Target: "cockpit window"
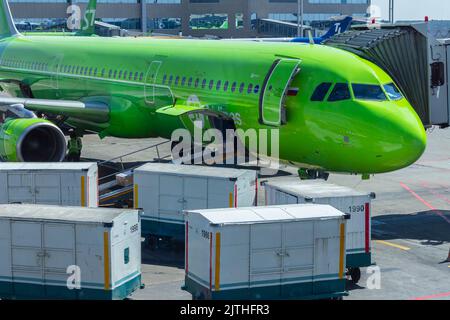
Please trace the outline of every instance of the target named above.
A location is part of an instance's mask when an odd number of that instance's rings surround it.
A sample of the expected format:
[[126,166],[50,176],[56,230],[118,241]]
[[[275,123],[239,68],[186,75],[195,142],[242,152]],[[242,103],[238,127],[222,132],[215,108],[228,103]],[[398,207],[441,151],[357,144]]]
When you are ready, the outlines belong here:
[[311,98],[311,101],[323,101],[329,91],[330,87],[331,87],[332,83],[322,83],[316,88]]
[[350,91],[347,83],[337,83],[335,86],[328,99],[328,101],[332,102],[337,101],[347,100],[351,98]]
[[384,88],[390,100],[399,100],[403,98],[403,96],[402,94],[394,83],[389,83],[391,84],[384,85]]
[[387,98],[381,87],[382,86],[376,85],[356,84],[352,84],[354,94],[356,99],[365,100],[372,100],[383,101],[387,100]]

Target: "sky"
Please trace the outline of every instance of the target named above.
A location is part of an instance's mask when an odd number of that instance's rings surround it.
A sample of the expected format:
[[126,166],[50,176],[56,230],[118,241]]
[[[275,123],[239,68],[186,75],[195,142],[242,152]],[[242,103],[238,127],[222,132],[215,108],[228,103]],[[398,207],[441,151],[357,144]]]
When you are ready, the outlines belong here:
[[[394,0],[395,8],[395,20],[422,20],[427,15],[433,20],[450,20],[450,0]],[[380,7],[382,18],[387,20],[389,17],[389,13],[388,6],[389,0],[372,0],[372,4]]]

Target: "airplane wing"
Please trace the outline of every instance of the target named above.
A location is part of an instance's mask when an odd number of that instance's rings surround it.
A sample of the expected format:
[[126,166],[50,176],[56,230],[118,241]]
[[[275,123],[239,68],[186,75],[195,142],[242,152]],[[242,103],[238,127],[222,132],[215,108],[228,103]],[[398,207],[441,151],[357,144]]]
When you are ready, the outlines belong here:
[[83,102],[79,101],[63,100],[38,99],[30,98],[23,98],[0,96],[0,105],[7,105],[20,104],[29,110],[76,118],[101,123],[107,122],[109,119],[109,106],[103,102],[99,101],[91,101]]

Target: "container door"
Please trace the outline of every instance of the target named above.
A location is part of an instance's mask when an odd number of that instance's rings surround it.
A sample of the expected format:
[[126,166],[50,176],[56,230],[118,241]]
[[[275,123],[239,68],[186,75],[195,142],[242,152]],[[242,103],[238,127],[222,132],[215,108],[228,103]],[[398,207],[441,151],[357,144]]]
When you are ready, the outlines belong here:
[[183,185],[184,197],[184,210],[199,209],[207,209],[207,199],[208,179],[204,178],[185,177]]
[[9,188],[8,193],[8,203],[28,203],[33,204],[35,201],[34,195],[33,174],[24,172],[22,173],[18,173],[14,174],[12,173],[8,173],[8,184]]
[[171,222],[176,222],[183,221],[182,211],[183,211],[185,201],[183,195],[183,178],[178,176],[170,175],[160,175],[159,194],[159,217],[162,221]]
[[57,205],[61,204],[61,185],[60,174],[49,174],[39,173],[35,175],[35,184],[34,188],[35,194],[35,204],[42,204]]
[[208,202],[206,208],[223,208],[234,207],[235,197],[235,182],[228,179],[224,179],[208,178],[208,189],[207,194]]
[[259,120],[261,124],[273,126],[278,126],[282,125],[284,121],[283,116],[285,106],[283,105],[288,94],[289,87],[292,81],[299,71],[300,60],[296,59],[280,59],[275,61],[266,77],[260,96],[259,111],[260,109]]
[[[62,298],[61,291],[68,295],[66,282],[68,278],[67,267],[76,265],[75,256],[75,225],[71,224],[54,224],[48,223],[44,224],[43,237],[43,248],[45,253],[44,266],[44,280],[47,285],[46,288],[46,296],[49,298]],[[76,291],[71,291],[71,294],[75,297]]]
[[310,293],[313,279],[314,265],[314,222],[293,222],[283,224],[283,266],[282,283],[285,284],[294,283],[298,284],[295,288],[282,286],[283,296],[288,296],[295,293],[286,290],[296,290],[296,296],[300,295],[298,290],[302,290],[305,295]]
[[[40,223],[19,221],[11,221],[11,228],[12,274],[16,291],[27,292],[31,298],[43,298],[45,294],[43,283],[43,269],[45,252],[42,248],[42,226]],[[29,289],[30,285],[34,285],[32,290]]]
[[[260,298],[263,299],[269,299],[279,297],[281,293],[281,289],[282,259],[283,252],[282,247],[282,224],[256,224],[250,226],[250,275],[249,277],[250,287],[258,287],[263,286],[268,288],[264,290],[268,295]],[[270,237],[266,236],[270,233]]]
[[61,183],[60,192],[60,201],[61,205],[68,205],[70,206],[77,205],[77,206],[81,205],[81,177],[80,172],[65,172],[61,174],[60,179]]

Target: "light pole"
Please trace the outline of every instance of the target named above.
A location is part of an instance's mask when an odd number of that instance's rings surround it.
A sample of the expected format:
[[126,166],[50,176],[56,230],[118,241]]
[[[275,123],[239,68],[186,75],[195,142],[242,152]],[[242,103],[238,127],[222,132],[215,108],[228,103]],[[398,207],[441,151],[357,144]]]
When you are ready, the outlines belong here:
[[303,27],[304,21],[303,17],[304,9],[304,1],[302,0],[298,0],[297,3],[297,27],[298,25],[297,31],[297,35],[298,37],[302,37],[303,35]]

